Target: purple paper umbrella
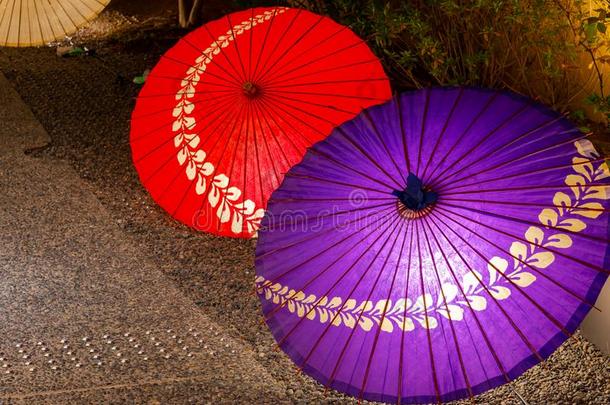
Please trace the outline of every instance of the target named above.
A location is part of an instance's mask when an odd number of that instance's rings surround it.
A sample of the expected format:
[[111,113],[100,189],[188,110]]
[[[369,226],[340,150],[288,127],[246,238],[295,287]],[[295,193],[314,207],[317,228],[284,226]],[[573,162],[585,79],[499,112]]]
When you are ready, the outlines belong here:
[[411,92],[368,110],[334,130],[328,138],[312,147],[301,162],[290,170],[280,188],[272,196],[262,225],[256,256],[256,284],[267,323],[279,345],[302,370],[326,386],[367,400],[413,403],[441,402],[472,396],[509,381],[548,356],[573,333],[593,304],[609,272],[608,209],[610,170],[583,134],[563,117],[526,98],[502,92],[470,88],[446,88]]

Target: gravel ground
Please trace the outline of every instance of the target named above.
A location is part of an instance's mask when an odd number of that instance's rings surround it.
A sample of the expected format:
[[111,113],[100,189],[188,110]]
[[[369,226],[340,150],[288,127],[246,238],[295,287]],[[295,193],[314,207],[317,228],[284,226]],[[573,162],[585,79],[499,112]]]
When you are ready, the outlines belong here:
[[[117,224],[137,242],[140,248],[150,252],[156,263],[187,297],[191,299],[211,318],[228,329],[229,333],[251,345],[258,352],[261,362],[275,377],[288,382],[287,397],[296,402],[352,402],[339,394],[331,393],[325,396],[323,388],[307,377],[297,374],[287,356],[275,350],[273,339],[261,320],[259,302],[253,292],[254,241],[221,238],[195,232],[173,220],[154,204],[140,184],[131,163],[128,140],[130,115],[139,87],[130,80],[155,64],[160,54],[170,47],[184,32],[167,26],[168,17],[124,16],[119,7],[106,11],[93,25],[72,39],[78,43],[83,41],[97,51],[97,56],[58,58],[53,48],[0,50],[0,67],[52,137],[51,145],[31,153],[68,161],[83,178],[93,186],[100,201],[114,214]],[[501,404],[520,403],[516,391],[530,404],[610,404],[610,360],[577,334],[575,339],[566,343],[545,363],[532,369],[509,386],[504,386],[476,398],[476,403]]]

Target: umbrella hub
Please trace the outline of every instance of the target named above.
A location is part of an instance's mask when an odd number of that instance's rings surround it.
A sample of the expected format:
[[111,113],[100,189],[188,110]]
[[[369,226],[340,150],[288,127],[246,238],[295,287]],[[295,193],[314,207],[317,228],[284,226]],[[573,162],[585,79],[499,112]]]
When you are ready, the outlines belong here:
[[259,86],[252,82],[248,81],[243,84],[242,89],[245,96],[252,99],[255,98],[259,97],[262,93],[262,92]]
[[403,190],[393,190],[392,195],[396,196],[405,208],[415,214],[418,214],[413,217],[418,217],[429,212],[433,204],[437,203],[438,197],[438,193],[437,193],[425,188],[420,178],[410,172],[407,181],[407,187]]

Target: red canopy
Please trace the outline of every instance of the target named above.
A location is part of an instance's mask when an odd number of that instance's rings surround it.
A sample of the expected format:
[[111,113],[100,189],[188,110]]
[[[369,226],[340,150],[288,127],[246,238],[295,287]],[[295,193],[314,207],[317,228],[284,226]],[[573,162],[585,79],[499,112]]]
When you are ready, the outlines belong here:
[[235,13],[207,24],[187,35],[165,54],[149,76],[139,96],[132,117],[131,141],[133,160],[142,182],[157,203],[179,221],[200,230],[231,237],[253,237],[256,233],[270,194],[281,182],[285,172],[302,158],[307,147],[327,136],[334,127],[352,118],[365,107],[385,101],[391,97],[388,80],[378,60],[363,41],[347,28],[327,18],[299,9],[279,7],[253,9]]

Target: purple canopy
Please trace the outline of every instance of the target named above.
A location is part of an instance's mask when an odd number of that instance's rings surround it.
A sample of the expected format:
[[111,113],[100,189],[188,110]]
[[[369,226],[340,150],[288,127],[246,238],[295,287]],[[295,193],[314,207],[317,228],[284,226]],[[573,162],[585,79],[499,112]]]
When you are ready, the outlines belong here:
[[472,396],[516,378],[527,369],[548,356],[576,329],[593,304],[608,274],[608,207],[610,170],[583,134],[563,117],[526,98],[502,92],[467,88],[444,88],[406,93],[383,105],[373,107],[333,131],[327,139],[316,144],[288,174],[271,199],[259,235],[256,262],[256,283],[267,322],[280,347],[307,373],[326,386],[369,400],[414,403],[442,402]]

